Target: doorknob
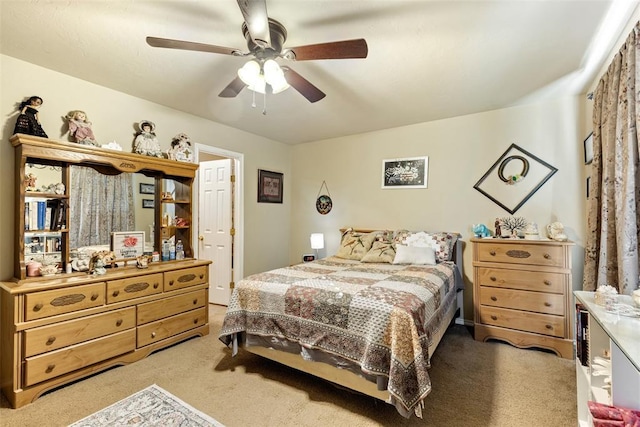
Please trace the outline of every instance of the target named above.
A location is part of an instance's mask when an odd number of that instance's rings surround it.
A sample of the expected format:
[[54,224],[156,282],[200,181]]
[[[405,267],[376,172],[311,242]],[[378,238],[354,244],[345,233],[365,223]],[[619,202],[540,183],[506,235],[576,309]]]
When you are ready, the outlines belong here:
[[198,238],[201,242],[202,241],[204,240],[204,236],[203,235],[199,235]]

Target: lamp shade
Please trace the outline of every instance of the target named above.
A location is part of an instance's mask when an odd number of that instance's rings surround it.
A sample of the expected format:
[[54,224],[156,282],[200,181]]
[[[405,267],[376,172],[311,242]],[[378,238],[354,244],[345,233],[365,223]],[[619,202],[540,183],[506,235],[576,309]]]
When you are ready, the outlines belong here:
[[311,248],[314,249],[323,249],[324,247],[324,235],[321,233],[312,233],[310,237]]

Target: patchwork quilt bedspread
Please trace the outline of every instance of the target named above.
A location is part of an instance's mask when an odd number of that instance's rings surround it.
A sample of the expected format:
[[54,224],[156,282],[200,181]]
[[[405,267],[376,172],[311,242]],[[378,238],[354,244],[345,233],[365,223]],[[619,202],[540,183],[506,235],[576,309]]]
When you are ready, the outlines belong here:
[[235,286],[219,337],[224,344],[231,345],[235,334],[246,333],[289,340],[308,348],[318,349],[347,359],[358,364],[366,374],[388,376],[388,391],[409,413],[414,411],[432,389],[428,371],[430,364],[428,349],[432,336],[442,327],[446,312],[456,300],[456,268],[454,262],[445,262],[434,265],[397,265],[381,263],[366,263],[334,257],[324,259],[249,276]]

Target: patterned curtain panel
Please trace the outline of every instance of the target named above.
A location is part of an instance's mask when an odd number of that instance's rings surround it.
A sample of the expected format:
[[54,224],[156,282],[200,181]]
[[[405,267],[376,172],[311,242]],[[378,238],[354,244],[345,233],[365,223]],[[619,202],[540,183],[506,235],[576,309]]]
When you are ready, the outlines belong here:
[[71,185],[73,190],[70,202],[70,244],[72,249],[88,246],[109,244],[112,231],[132,231],[134,227],[135,213],[133,198],[132,177],[131,173],[122,173],[118,175],[104,175],[91,168],[73,166],[71,174]]
[[587,206],[587,229],[583,286],[584,290],[594,290],[601,285],[612,285],[622,294],[631,294],[637,287],[639,276],[639,261],[638,252],[639,232],[640,172],[639,167],[638,126],[639,100],[637,92],[640,88],[640,67],[638,69],[640,22],[634,29],[600,81],[595,92],[593,116],[593,161],[591,165],[591,180],[592,190]]

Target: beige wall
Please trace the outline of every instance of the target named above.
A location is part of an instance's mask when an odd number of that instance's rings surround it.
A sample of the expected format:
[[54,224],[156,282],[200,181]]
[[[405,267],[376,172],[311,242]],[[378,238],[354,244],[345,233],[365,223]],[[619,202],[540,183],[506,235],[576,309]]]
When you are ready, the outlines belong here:
[[14,171],[13,158],[14,150],[8,140],[12,133],[17,112],[16,105],[26,97],[38,94],[45,102],[39,111],[43,127],[51,139],[67,139],[61,134],[64,124],[63,115],[74,109],[83,109],[93,123],[93,129],[97,139],[101,144],[116,140],[125,150],[129,151],[136,131],[135,124],[144,119],[155,121],[156,131],[162,150],[169,148],[172,137],[182,131],[190,136],[192,143],[201,143],[244,154],[244,183],[245,189],[244,208],[245,218],[244,273],[248,274],[286,265],[289,259],[290,215],[290,198],[286,197],[283,205],[256,204],[257,168],[280,171],[285,174],[285,195],[290,194],[290,146],[244,132],[133,97],[122,93],[2,55],[0,59],[0,109],[3,118],[2,137],[3,142],[0,147],[0,279],[7,279],[13,276]]
[[[346,226],[395,229],[399,228],[458,231],[466,241],[472,236],[470,224],[483,223],[492,229],[496,217],[509,216],[507,212],[472,187],[513,142],[557,168],[558,172],[514,214],[538,223],[541,229],[551,222],[560,221],[565,225],[567,234],[576,244],[573,255],[574,289],[580,287],[582,273],[585,196],[582,146],[583,131],[578,128],[584,102],[575,98],[563,98],[540,104],[517,107],[295,146],[293,150],[293,189],[291,262],[298,261],[303,253],[310,253],[309,234],[322,231],[325,235],[325,254],[335,253],[339,244],[339,228]],[[421,156],[429,156],[428,189],[381,189],[381,164],[383,159]],[[320,215],[315,208],[315,201],[323,179],[327,183],[333,202],[333,209],[328,215]],[[466,281],[470,290],[472,275],[470,246],[465,246],[464,261]],[[471,319],[471,291],[465,295],[466,318]]]

